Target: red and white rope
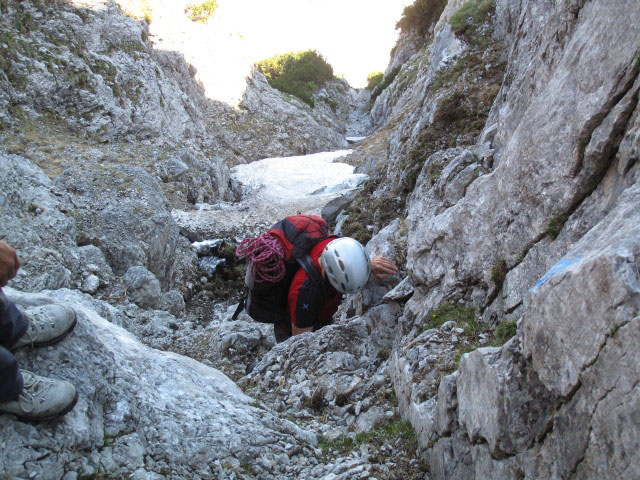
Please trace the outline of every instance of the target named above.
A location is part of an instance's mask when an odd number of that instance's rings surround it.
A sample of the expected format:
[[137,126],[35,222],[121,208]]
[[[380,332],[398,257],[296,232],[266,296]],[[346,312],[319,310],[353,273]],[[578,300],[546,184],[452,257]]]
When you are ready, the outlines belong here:
[[268,233],[262,233],[256,238],[246,238],[242,240],[236,249],[235,254],[240,258],[245,258],[253,264],[252,273],[254,280],[260,282],[276,282],[282,279],[285,275],[284,252],[282,246],[278,240]]

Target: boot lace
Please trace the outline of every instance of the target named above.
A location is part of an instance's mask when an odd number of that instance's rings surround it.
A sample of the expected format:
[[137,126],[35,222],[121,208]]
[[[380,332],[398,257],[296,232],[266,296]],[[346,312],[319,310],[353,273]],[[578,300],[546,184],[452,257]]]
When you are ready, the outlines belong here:
[[37,308],[28,313],[29,323],[27,330],[25,334],[28,338],[31,345],[33,345],[38,339],[41,333],[44,331],[47,324],[51,329],[55,328],[56,323],[47,312],[46,309],[41,308]]
[[38,403],[42,404],[44,402],[47,393],[53,384],[54,382],[49,379],[35,375],[30,372],[22,370],[22,372],[24,383],[23,391],[19,396],[19,403],[24,412],[29,413],[34,411]]

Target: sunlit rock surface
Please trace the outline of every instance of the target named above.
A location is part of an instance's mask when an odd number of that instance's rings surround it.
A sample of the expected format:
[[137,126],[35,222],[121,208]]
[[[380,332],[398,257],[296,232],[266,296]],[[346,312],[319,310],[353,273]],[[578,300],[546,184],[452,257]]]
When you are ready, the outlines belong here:
[[[640,17],[637,1],[593,2],[496,1],[495,10],[481,22],[482,41],[454,33],[450,22],[464,1],[451,0],[426,38],[403,37],[387,71],[400,67],[393,82],[375,99],[370,118],[353,109],[322,107],[316,117],[254,76],[246,100],[256,116],[222,109],[210,153],[197,145],[164,153],[74,140],[65,146],[46,145],[31,131],[5,133],[7,153],[0,154],[2,237],[18,248],[25,266],[11,286],[68,301],[79,308],[81,324],[61,345],[18,355],[25,367],[76,381],[82,396],[76,409],[55,425],[38,428],[3,415],[3,469],[17,477],[68,478],[101,474],[209,478],[420,478],[443,479],[640,478],[638,439],[638,353],[640,298],[639,80],[638,47],[633,20]],[[371,239],[367,250],[391,257],[401,267],[398,275],[345,300],[334,325],[275,344],[269,325],[229,321],[235,305],[215,300],[203,316],[182,312],[178,294],[187,300],[203,274],[195,270],[194,240],[251,237],[287,214],[320,212],[326,203],[358,186],[366,174],[370,180],[350,206],[348,216],[364,210],[362,229]],[[101,132],[96,128],[113,99],[77,53],[59,44],[57,52],[73,73],[87,72],[66,93],[49,90],[56,76],[21,43],[10,75],[0,76],[3,121],[11,127],[20,122],[11,101],[38,112],[38,106],[79,109],[66,123],[103,135],[149,135],[166,114],[179,121],[197,93],[182,105],[136,107],[128,96],[119,109],[150,109],[150,123],[114,122]],[[163,299],[149,308],[132,303],[118,283],[126,271],[140,264],[160,280]],[[306,153],[346,136],[366,136],[371,124],[379,129],[353,145],[353,152],[270,159],[228,170],[222,162],[258,158],[262,150],[276,156]],[[409,453],[392,440],[354,445],[355,440],[397,420],[398,413],[414,427],[417,443]],[[118,11],[112,7],[83,15],[65,9],[73,32],[80,37]],[[48,46],[38,32],[63,24],[62,13],[35,20],[26,43]],[[368,94],[356,95],[337,86],[320,94],[364,108]],[[108,58],[125,56],[117,71],[132,58],[145,64],[141,77],[148,80],[149,45],[138,53],[112,52]],[[465,310],[473,322],[460,317],[439,324],[434,318],[442,305]],[[516,335],[495,343],[492,334],[506,321]],[[202,116],[194,110],[190,132],[201,132]],[[219,366],[246,390],[246,394],[209,365]],[[262,110],[278,120],[260,129]],[[138,93],[151,100],[156,87],[148,85]],[[35,295],[9,290],[12,295],[31,301]],[[317,434],[328,449],[328,455],[315,446]],[[8,18],[15,18],[18,7],[11,2]],[[22,78],[31,64],[34,77]]]

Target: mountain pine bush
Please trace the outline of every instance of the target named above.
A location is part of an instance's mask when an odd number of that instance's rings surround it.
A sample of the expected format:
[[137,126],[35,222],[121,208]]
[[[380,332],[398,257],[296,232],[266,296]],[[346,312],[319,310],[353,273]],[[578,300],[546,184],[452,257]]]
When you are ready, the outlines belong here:
[[368,75],[367,79],[368,83],[366,87],[367,90],[372,90],[376,87],[382,82],[383,78],[383,73],[381,72],[376,72]]
[[218,2],[215,0],[208,0],[204,2],[199,4],[190,4],[185,8],[185,12],[190,19],[195,22],[206,23],[213,14],[218,7]]
[[429,30],[438,20],[447,3],[447,0],[416,0],[413,4],[404,8],[401,18],[396,25],[396,29],[400,29],[404,33],[411,31],[417,31],[419,35],[425,35]]
[[289,94],[295,95],[310,106],[315,106],[312,96],[318,86],[334,78],[333,69],[326,61],[323,56],[314,50],[308,50],[295,53],[291,52],[274,56],[256,63],[258,70],[263,73],[272,87]]

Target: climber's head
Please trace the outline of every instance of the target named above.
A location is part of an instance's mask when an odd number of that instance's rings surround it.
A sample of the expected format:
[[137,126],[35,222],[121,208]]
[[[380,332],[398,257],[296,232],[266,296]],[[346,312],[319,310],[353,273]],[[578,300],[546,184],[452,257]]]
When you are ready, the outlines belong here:
[[371,270],[369,257],[364,247],[357,241],[351,238],[345,237],[331,241],[324,249],[320,258],[320,262],[326,276],[333,287],[343,293],[347,293],[351,294],[360,291],[367,283]]

